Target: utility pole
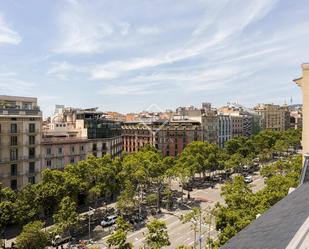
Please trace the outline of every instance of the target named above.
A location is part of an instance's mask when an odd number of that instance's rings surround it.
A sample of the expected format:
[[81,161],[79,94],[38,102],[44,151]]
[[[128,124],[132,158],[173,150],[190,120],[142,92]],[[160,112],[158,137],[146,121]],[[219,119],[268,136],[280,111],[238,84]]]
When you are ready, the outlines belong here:
[[88,216],[89,218],[88,223],[89,221],[88,226],[88,238],[90,242],[91,239],[91,215],[90,211],[95,209],[92,209],[94,208],[89,207],[89,211]]
[[199,223],[200,221],[199,226],[199,248],[202,249],[202,236],[201,238],[202,232],[201,234],[202,230],[201,232],[202,228],[202,209],[200,209],[199,211],[200,215]]

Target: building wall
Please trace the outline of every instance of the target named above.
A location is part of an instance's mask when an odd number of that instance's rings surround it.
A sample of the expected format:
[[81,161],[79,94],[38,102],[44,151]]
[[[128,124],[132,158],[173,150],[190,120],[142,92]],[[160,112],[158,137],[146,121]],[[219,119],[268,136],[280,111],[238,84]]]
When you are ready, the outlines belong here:
[[232,137],[232,123],[231,116],[229,115],[225,115],[222,114],[218,115],[218,143],[219,147],[223,148],[226,141],[230,140]]
[[91,155],[99,158],[104,156],[105,154],[109,154],[113,157],[121,155],[122,149],[122,141],[121,136],[109,139],[95,139],[91,140],[83,138],[44,138],[42,144],[42,158],[43,166],[46,168],[63,170],[66,164],[73,164],[85,159]]
[[163,156],[170,156],[174,157],[180,154],[186,145],[194,141],[202,141],[202,131],[201,126],[199,122],[189,121],[185,122],[177,121],[169,122],[165,124],[152,123],[147,125],[147,126],[136,123],[129,124],[124,124],[122,128],[123,150],[128,153],[137,151],[146,145],[150,145],[154,147],[160,151]]
[[[13,189],[18,189],[30,183],[34,183],[40,181],[41,177],[42,164],[41,163],[41,148],[42,126],[42,114],[38,107],[36,98],[31,98],[8,96],[0,96],[0,181],[4,187],[10,187]],[[17,129],[13,128],[16,124]]]
[[301,78],[294,81],[301,87],[303,95],[303,130],[302,139],[303,155],[308,154],[309,154],[309,64],[303,64],[302,67],[303,73],[302,78]]
[[243,116],[239,115],[232,115],[230,116],[231,120],[231,132],[232,138],[242,136],[243,134],[243,123],[244,119]]
[[289,111],[287,106],[282,106],[270,104],[263,104],[256,107],[255,106],[255,110],[261,117],[261,122],[262,129],[269,129],[277,131],[284,131],[290,128],[290,116]]

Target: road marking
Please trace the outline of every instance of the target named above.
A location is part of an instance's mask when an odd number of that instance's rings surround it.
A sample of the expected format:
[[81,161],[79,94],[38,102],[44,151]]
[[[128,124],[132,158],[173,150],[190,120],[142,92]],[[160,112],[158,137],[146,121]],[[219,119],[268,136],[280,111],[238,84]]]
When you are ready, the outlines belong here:
[[201,192],[205,194],[208,194],[208,192],[203,190],[197,190],[192,193],[194,194],[198,192]]

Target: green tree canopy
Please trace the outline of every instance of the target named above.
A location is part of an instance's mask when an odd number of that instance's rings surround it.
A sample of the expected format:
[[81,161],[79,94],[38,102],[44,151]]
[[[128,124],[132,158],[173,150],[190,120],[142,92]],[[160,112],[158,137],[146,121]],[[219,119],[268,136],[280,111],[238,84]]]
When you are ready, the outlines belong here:
[[161,221],[157,219],[155,219],[150,222],[147,225],[148,232],[146,236],[145,247],[151,249],[159,249],[170,245],[170,243],[166,225],[164,221]]
[[48,241],[48,237],[46,233],[42,231],[43,227],[43,223],[40,221],[34,221],[24,226],[21,233],[16,239],[16,244],[18,249],[44,249],[47,245]]

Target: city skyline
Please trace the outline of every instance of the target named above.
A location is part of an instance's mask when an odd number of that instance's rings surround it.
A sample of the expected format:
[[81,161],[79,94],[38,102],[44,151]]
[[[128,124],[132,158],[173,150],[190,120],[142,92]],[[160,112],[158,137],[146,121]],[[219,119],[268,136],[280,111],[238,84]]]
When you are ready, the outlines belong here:
[[291,83],[293,78],[300,73],[299,64],[305,62],[309,55],[304,46],[309,42],[306,15],[309,9],[309,3],[304,1],[289,1],[263,0],[247,2],[243,1],[181,1],[167,1],[143,2],[132,0],[125,3],[118,1],[93,1],[90,6],[86,1],[71,0],[42,3],[34,0],[25,2],[16,0],[0,3],[0,50],[1,56],[0,79],[0,93],[8,95],[37,96],[45,117],[53,112],[55,104],[63,104],[67,106],[90,107],[98,106],[102,110],[124,113],[144,111],[152,104],[157,104],[163,109],[174,109],[179,106],[197,106],[206,101],[218,106],[237,101],[243,105],[252,107],[256,103],[268,103],[283,104],[293,98],[293,103],[301,103],[301,91]]

